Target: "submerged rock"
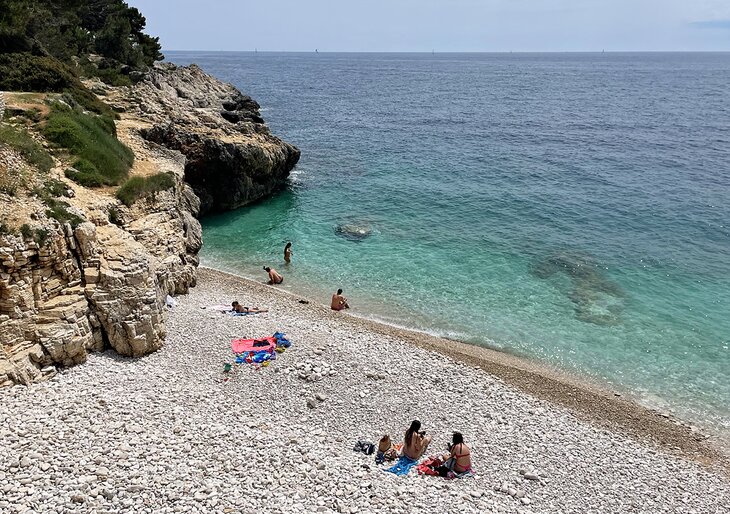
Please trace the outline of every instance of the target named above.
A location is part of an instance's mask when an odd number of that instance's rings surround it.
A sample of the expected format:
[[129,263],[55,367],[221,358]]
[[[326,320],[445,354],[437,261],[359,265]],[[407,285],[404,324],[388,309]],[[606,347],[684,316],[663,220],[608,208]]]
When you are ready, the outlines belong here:
[[557,252],[535,263],[531,270],[531,274],[543,280],[548,279],[557,274],[563,274],[571,280],[571,286],[565,295],[573,302],[576,320],[603,326],[618,325],[621,321],[620,316],[624,308],[625,293],[620,286],[607,278],[593,258],[584,254],[567,252]]
[[337,235],[346,239],[354,241],[361,241],[372,235],[372,227],[366,224],[341,224],[336,226],[334,230]]

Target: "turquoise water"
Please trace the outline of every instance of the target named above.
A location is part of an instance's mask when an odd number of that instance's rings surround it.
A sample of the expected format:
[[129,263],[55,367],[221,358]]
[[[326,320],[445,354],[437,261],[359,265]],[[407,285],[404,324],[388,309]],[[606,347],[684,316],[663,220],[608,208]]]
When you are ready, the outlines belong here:
[[[720,430],[730,430],[730,89],[730,54],[435,54],[321,54],[173,53],[167,57],[178,63],[194,62],[256,98],[273,132],[300,147],[303,156],[286,190],[273,198],[244,209],[205,219],[202,263],[264,280],[263,265],[275,266],[285,277],[285,287],[326,300],[335,288],[342,287],[358,314],[527,356],[590,376],[635,395],[644,403]],[[341,224],[360,224],[373,232],[360,242],[345,238],[335,230]],[[284,266],[282,252],[286,240],[293,241],[293,264]]]

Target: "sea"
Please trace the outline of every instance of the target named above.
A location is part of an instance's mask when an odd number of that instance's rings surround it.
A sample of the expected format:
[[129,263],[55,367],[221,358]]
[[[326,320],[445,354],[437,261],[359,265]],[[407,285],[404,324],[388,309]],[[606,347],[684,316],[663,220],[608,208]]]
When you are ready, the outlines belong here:
[[[728,437],[730,426],[730,53],[559,53],[553,54],[168,52],[167,60],[180,64],[194,63],[256,99],[272,132],[302,149],[301,159],[284,189],[273,197],[238,210],[204,218],[202,264],[264,281],[263,265],[275,267],[285,278],[284,288],[326,302],[337,287],[349,298],[353,314],[526,357],[601,383],[644,404]],[[293,263],[283,263],[283,246],[292,241]]]

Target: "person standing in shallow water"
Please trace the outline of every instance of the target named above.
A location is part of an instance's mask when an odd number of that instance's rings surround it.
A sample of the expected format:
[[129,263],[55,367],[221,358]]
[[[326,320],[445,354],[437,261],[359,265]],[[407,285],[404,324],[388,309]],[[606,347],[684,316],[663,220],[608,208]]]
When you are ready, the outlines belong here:
[[338,289],[336,293],[332,295],[331,305],[331,309],[337,311],[350,308],[347,299],[342,295],[343,289]]
[[291,242],[287,242],[285,247],[284,250],[284,260],[288,265],[291,261],[292,250],[291,249],[292,244]]
[[283,277],[275,269],[265,266],[262,268],[268,273],[269,279],[268,284],[270,285],[281,284],[283,281]]

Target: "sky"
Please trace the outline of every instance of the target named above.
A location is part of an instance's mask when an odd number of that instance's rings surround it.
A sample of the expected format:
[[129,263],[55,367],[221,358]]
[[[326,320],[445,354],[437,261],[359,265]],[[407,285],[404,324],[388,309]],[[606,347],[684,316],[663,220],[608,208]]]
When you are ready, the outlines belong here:
[[138,8],[147,18],[147,32],[160,38],[164,50],[287,51],[431,51],[444,52],[467,51],[485,52],[534,51],[730,51],[730,0],[361,0],[126,0],[129,4]]

